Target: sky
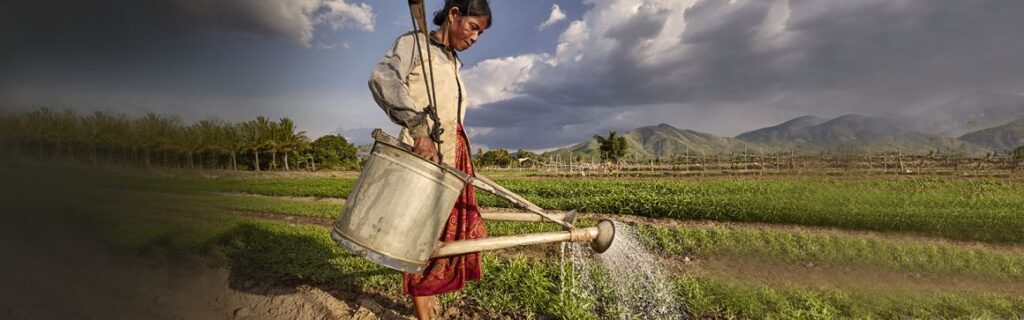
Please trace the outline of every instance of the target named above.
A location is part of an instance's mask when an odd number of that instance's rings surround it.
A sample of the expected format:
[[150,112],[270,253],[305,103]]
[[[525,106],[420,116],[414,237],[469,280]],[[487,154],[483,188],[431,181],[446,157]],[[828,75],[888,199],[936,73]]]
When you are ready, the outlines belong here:
[[[541,150],[575,143],[599,133],[661,123],[726,136],[776,124],[801,115],[833,117],[845,114],[884,115],[914,113],[977,91],[1024,94],[1024,37],[1024,2],[999,0],[574,0],[491,0],[494,24],[472,48],[460,54],[471,106],[465,121],[475,147]],[[292,118],[311,137],[340,132],[359,144],[369,142],[369,130],[378,127],[396,130],[370,96],[366,82],[370,72],[399,34],[412,29],[406,2],[390,0],[117,0],[83,1],[52,0],[3,4],[0,18],[0,109],[14,111],[40,107],[69,108],[83,113],[103,110],[137,116],[148,113],[175,114],[190,122],[210,118],[241,122],[260,116]],[[441,8],[442,0],[426,0],[429,13]]]

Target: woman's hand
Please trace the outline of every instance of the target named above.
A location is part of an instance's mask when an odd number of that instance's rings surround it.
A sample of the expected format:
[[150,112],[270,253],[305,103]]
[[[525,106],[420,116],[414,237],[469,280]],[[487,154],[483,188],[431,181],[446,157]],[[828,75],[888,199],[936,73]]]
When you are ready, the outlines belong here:
[[436,146],[433,141],[430,137],[419,137],[414,139],[413,153],[427,160],[435,163],[439,162]]

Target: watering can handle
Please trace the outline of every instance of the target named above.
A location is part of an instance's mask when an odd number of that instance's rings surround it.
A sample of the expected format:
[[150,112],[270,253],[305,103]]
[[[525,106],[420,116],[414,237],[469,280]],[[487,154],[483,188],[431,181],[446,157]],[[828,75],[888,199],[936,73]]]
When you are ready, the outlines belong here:
[[501,198],[508,200],[517,206],[527,210],[562,226],[565,230],[571,230],[576,229],[573,225],[565,221],[556,218],[548,214],[541,208],[481,175],[478,174],[474,177],[469,177],[469,183],[475,186],[491,193]]
[[[573,225],[565,221],[556,218],[543,211],[543,209],[509,190],[495,183],[489,179],[479,174],[472,176],[467,175],[460,170],[443,163],[437,165],[459,175],[461,179],[466,182],[513,203],[517,206],[527,210],[562,226],[567,230],[572,230],[576,228]],[[390,135],[378,128],[373,131],[371,135],[377,141],[398,147],[407,151],[412,152],[413,147]]]
[[426,21],[424,5],[424,0],[409,0],[408,3],[412,17],[415,23],[414,27],[418,27],[419,32],[426,32]]

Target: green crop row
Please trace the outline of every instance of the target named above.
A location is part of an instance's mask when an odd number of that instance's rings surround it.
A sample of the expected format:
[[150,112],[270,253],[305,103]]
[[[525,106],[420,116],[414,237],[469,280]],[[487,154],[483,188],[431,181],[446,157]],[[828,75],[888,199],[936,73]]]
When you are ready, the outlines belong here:
[[[953,239],[1016,243],[1024,242],[1024,185],[1023,181],[1010,179],[968,179],[953,177],[776,177],[753,179],[703,179],[698,181],[671,179],[637,179],[631,180],[548,178],[515,179],[499,180],[500,184],[547,209],[699,220],[777,223],[865,230],[911,232]],[[198,179],[194,177],[178,178],[132,177],[110,182],[110,186],[138,190],[189,192],[230,192],[268,195],[345,198],[354,186],[355,179],[323,177]],[[478,190],[481,206],[508,207],[511,203]]]
[[[551,209],[697,220],[778,223],[866,230],[912,232],[954,239],[1020,243],[1024,239],[1024,183],[1012,180],[973,180],[953,178],[908,179],[904,178],[830,178],[782,177],[776,178],[743,180],[723,179],[697,181],[673,180],[607,180],[557,179],[505,180],[498,182],[542,207]],[[509,206],[508,202],[489,195],[482,195],[479,202],[484,206]]]

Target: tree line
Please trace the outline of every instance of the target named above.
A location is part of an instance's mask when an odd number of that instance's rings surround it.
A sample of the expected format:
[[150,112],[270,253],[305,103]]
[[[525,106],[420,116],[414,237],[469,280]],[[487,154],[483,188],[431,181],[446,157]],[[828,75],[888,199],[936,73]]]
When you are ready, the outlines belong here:
[[253,120],[233,123],[217,119],[208,119],[189,124],[172,115],[149,114],[135,119],[126,115],[103,112],[81,114],[69,109],[59,111],[48,108],[18,113],[0,114],[0,145],[7,154],[44,159],[101,164],[121,164],[147,167],[154,166],[168,167],[243,170],[289,170],[296,169],[313,170],[329,168],[359,168],[358,149],[341,136],[329,134],[312,141],[290,118],[282,118],[276,121],[260,116]]

